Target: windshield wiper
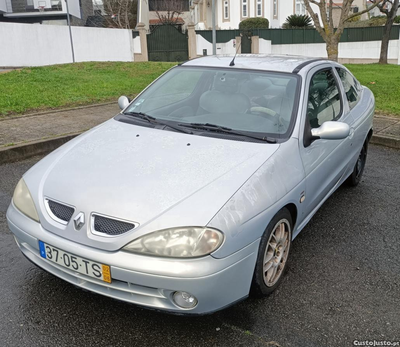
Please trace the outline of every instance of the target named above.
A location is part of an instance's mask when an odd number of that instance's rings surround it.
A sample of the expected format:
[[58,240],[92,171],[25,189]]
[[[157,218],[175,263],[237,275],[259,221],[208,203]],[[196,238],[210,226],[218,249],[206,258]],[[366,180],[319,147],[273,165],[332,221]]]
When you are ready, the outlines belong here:
[[123,114],[125,115],[137,117],[142,119],[146,120],[151,123],[157,120],[156,119],[156,118],[145,113],[141,112],[124,112]]
[[193,134],[192,132],[170,124],[170,123],[162,121],[154,117],[142,112],[125,112],[122,114],[126,115],[136,117],[147,121],[155,125],[161,125],[165,127],[168,127],[175,130],[180,132],[189,134]]
[[224,133],[228,134],[237,135],[254,139],[261,141],[264,141],[270,143],[276,143],[276,139],[269,137],[264,137],[253,135],[252,135],[235,130],[234,130],[230,128],[218,125],[209,123],[180,123],[177,125],[187,127],[195,129],[199,129],[204,130]]

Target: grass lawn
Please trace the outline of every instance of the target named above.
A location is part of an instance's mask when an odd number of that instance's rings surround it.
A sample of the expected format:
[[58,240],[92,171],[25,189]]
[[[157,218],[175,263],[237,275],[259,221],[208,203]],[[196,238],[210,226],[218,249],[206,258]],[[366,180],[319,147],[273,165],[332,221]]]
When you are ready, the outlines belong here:
[[115,100],[122,95],[132,96],[138,93],[157,77],[176,63],[156,62],[126,63],[118,62],[91,62],[49,66],[44,67],[26,68],[6,73],[0,75],[0,117],[17,114],[54,108],[83,105]]
[[375,96],[376,102],[376,111],[382,114],[391,115],[400,117],[400,65],[388,65],[370,64],[366,65],[360,64],[346,64],[346,67],[351,71],[361,84],[371,89]]
[[[105,62],[90,62],[21,69],[0,75],[0,117],[2,117],[47,109],[83,105],[116,100],[121,95],[133,96],[138,93],[159,75],[176,63],[143,62],[139,63]],[[376,64],[365,65],[357,64],[345,65],[350,69],[363,85],[368,87],[374,92],[376,99],[376,108],[379,113],[400,116],[400,66],[394,65],[388,65],[384,66]]]

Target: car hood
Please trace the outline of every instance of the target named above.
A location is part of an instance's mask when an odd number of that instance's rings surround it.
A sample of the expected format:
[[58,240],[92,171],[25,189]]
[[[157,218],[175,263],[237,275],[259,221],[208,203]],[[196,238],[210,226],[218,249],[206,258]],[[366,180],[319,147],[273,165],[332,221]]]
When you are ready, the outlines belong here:
[[[205,226],[239,188],[278,148],[279,144],[271,144],[237,141],[186,134],[122,123],[113,119],[71,141],[48,156],[31,169],[24,177],[38,208],[41,222],[45,230],[80,243],[107,250],[116,250],[137,237],[153,231],[176,226]],[[139,226],[133,230],[117,237],[106,237],[92,234],[89,221],[92,213],[96,213],[127,221],[136,222]],[[75,212],[70,222],[66,227],[54,221],[46,211],[44,200],[48,198],[75,207]],[[85,214],[87,223],[78,233],[75,229],[72,220],[80,211]]]

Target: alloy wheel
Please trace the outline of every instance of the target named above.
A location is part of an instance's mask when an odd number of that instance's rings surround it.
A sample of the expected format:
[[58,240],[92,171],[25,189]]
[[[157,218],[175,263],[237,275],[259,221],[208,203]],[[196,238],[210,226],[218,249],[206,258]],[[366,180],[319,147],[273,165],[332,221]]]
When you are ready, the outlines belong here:
[[281,219],[275,226],[269,238],[265,251],[263,265],[264,282],[267,287],[271,287],[278,281],[282,274],[286,264],[289,252],[291,236],[291,229],[289,221],[285,219]]

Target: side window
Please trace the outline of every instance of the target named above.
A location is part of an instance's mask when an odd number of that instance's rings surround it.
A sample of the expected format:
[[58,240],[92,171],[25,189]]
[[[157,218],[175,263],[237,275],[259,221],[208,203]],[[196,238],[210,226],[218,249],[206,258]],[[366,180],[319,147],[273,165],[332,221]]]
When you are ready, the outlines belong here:
[[351,109],[358,103],[360,96],[360,88],[358,83],[352,75],[345,70],[344,69],[336,68],[342,82],[346,96],[347,99],[349,103],[349,105]]
[[336,121],[341,115],[341,103],[339,90],[332,69],[325,69],[327,70],[322,70],[313,75],[310,83],[309,92],[307,115],[311,128],[317,128],[327,121]]

